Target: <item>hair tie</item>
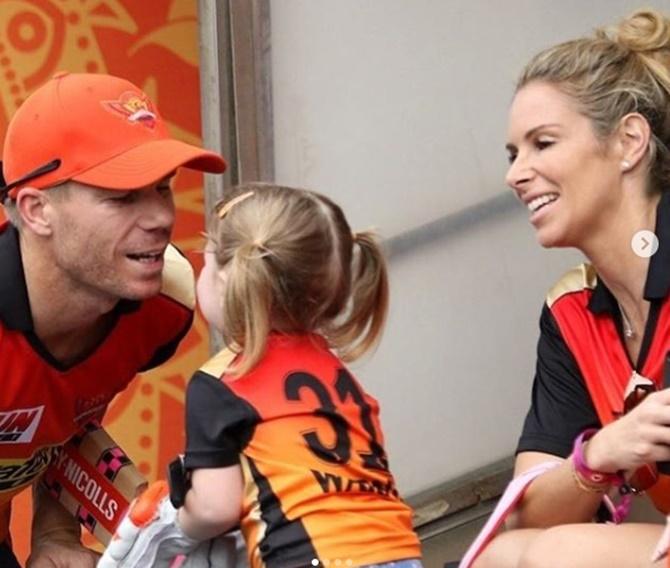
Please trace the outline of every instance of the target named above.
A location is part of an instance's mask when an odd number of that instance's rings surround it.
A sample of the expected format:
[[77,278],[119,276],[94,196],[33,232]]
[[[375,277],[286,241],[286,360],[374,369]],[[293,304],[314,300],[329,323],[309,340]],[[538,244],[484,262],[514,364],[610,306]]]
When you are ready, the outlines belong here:
[[267,248],[262,239],[258,238],[254,240],[249,242],[248,241],[248,245],[257,249],[255,254],[249,254],[248,257],[249,259],[258,258],[264,258],[273,254],[271,250]]

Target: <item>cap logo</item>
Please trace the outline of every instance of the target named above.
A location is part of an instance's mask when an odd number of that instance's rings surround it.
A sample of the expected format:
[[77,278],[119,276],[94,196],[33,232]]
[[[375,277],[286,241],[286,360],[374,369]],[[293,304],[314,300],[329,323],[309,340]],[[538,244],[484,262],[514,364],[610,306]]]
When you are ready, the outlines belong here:
[[102,101],[103,107],[123,117],[129,122],[141,124],[146,127],[152,129],[154,128],[157,118],[156,114],[152,111],[152,103],[144,94],[140,94],[133,92],[125,92],[115,101]]

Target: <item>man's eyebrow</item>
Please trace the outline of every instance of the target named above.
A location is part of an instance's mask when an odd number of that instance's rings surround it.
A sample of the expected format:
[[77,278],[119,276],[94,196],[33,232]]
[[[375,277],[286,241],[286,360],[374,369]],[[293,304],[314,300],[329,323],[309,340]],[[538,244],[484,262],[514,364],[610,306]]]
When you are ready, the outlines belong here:
[[[544,123],[539,125],[532,128],[526,132],[523,138],[528,139],[530,138],[539,130],[550,127],[557,127],[561,125],[554,123]],[[507,151],[512,151],[517,149],[515,145],[508,142],[505,147]]]

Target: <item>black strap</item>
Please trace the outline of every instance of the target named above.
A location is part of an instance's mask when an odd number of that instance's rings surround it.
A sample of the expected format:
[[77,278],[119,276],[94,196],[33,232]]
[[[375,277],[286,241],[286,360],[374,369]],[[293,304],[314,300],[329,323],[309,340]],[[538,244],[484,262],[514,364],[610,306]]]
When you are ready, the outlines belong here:
[[61,159],[55,159],[41,166],[15,181],[7,184],[3,174],[0,171],[0,178],[2,182],[2,187],[0,187],[0,203],[4,202],[7,197],[9,192],[16,187],[53,171],[60,167],[61,163]]

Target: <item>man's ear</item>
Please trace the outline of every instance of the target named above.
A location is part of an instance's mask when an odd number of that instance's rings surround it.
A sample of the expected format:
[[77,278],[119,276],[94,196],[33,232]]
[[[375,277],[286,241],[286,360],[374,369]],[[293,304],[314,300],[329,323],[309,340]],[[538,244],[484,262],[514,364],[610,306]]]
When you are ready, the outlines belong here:
[[52,229],[49,212],[49,200],[43,191],[30,187],[26,187],[21,189],[16,199],[16,209],[21,218],[22,226],[27,229],[40,236],[51,236]]
[[641,163],[643,163],[645,158],[648,154],[649,145],[651,141],[651,129],[647,120],[639,113],[630,113],[622,117],[619,125],[618,134],[618,141],[621,157],[622,171],[627,171],[635,169]]

